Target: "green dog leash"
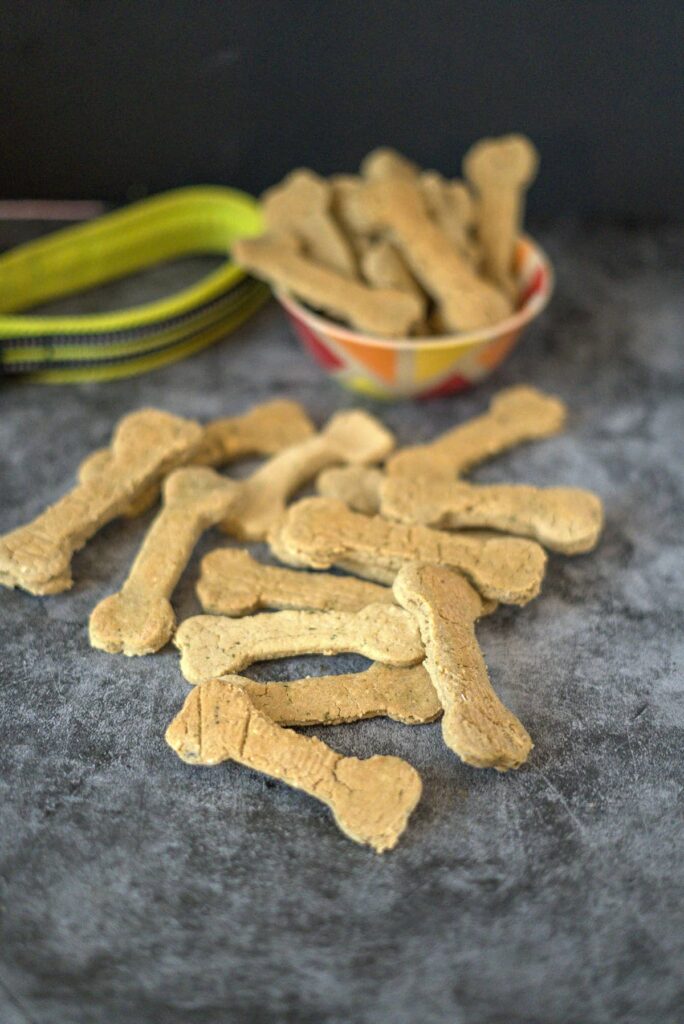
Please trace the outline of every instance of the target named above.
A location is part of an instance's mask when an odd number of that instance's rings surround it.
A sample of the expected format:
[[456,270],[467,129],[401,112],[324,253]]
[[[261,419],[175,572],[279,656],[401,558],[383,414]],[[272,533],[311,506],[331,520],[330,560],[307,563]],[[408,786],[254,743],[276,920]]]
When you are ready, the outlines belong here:
[[[245,193],[222,187],[191,187],[164,193],[78,226],[66,228],[0,255],[0,371],[5,374],[46,383],[107,380],[139,374],[190,355],[215,342],[243,323],[268,297],[267,287],[251,278],[230,260],[230,248],[236,239],[260,234],[263,228],[259,203]],[[200,281],[169,297],[125,310],[81,316],[43,316],[24,313],[31,307],[76,293],[143,270],[161,262],[198,254],[221,255],[226,262]]]

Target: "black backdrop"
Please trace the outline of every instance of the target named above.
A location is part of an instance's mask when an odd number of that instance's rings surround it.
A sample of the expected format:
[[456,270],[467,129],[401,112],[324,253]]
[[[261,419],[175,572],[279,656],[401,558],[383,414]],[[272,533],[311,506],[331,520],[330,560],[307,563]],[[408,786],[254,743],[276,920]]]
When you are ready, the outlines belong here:
[[204,0],[0,0],[0,197],[46,196],[124,199],[185,183],[223,182],[257,192],[293,166],[306,163],[323,172],[354,168],[365,151],[380,143],[394,144],[426,164],[454,174],[464,148],[477,136],[520,128],[533,136],[543,155],[543,173],[529,201],[533,214],[580,213],[641,217],[684,217],[684,82],[683,73],[684,3],[680,0],[586,0],[509,0],[397,2],[328,0],[257,0],[221,3]]

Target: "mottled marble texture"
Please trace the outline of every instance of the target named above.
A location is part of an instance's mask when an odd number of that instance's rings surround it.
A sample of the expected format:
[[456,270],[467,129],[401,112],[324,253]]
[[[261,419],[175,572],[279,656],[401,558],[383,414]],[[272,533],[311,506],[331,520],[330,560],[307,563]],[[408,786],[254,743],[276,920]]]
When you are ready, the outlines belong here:
[[[66,595],[40,600],[18,592],[0,591],[0,1021],[4,1024],[273,1024],[607,1024],[613,1022],[672,1024],[682,1019],[684,944],[682,865],[683,704],[682,691],[684,367],[684,230],[631,231],[558,223],[541,234],[557,266],[558,290],[551,308],[490,385],[466,397],[376,407],[403,442],[420,441],[482,408],[496,387],[527,380],[566,398],[573,413],[565,436],[516,451],[479,470],[476,479],[588,486],[605,497],[606,534],[596,554],[571,560],[553,556],[541,598],[523,610],[503,609],[480,624],[479,633],[496,688],[530,730],[536,744],[529,766],[507,776],[466,768],[442,746],[438,725],[410,728],[380,719],[316,732],[346,754],[394,753],[406,757],[424,776],[424,797],[396,851],[380,858],[342,837],[324,806],[235,765],[196,770],[180,762],[163,743],[163,729],[187,693],[174,649],[140,660],[91,651],[85,629],[90,608],[122,583],[146,522],[112,523],[76,558],[76,588]],[[300,398],[318,421],[358,400],[326,381],[295,345],[279,309],[270,305],[227,342],[184,363],[135,380],[62,389],[0,385],[0,530],[25,521],[67,487],[81,458],[106,440],[119,415],[146,403],[201,418],[236,412],[269,395]],[[198,557],[221,540],[216,532],[205,537],[175,597],[180,619],[195,612]],[[330,670],[325,658],[310,658],[276,666],[281,677]],[[118,298],[146,296],[145,280],[112,288]],[[337,658],[340,671],[363,666],[362,658]]]

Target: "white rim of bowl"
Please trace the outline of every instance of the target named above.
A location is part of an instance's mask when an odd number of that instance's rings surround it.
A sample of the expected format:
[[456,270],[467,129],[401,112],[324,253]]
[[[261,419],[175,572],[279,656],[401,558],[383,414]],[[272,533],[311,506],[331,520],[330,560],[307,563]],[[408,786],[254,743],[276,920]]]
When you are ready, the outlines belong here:
[[488,341],[521,329],[544,310],[552,295],[555,285],[555,276],[552,264],[542,247],[531,236],[524,235],[520,237],[530,244],[537,260],[546,271],[547,283],[544,289],[529,300],[521,310],[487,328],[452,335],[394,339],[377,337],[356,332],[309,310],[290,295],[277,288],[272,289],[275,297],[290,314],[303,320],[318,331],[325,333],[332,332],[342,340],[358,345],[405,350],[429,346],[433,348],[452,347],[468,347],[474,344]]

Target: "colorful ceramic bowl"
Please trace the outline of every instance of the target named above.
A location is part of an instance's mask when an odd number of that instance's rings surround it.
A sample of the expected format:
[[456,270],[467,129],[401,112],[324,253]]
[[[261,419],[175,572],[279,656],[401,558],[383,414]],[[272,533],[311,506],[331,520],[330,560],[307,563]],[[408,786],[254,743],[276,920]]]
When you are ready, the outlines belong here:
[[387,398],[440,396],[468,389],[491,374],[515,346],[523,330],[546,306],[553,290],[553,273],[551,265],[543,250],[529,237],[522,237],[518,242],[515,255],[515,267],[518,286],[518,308],[514,314],[494,326],[455,335],[423,338],[385,339],[361,334],[316,314],[285,293],[276,292],[276,297],[285,310],[302,345],[327,372],[346,387],[374,397]]

